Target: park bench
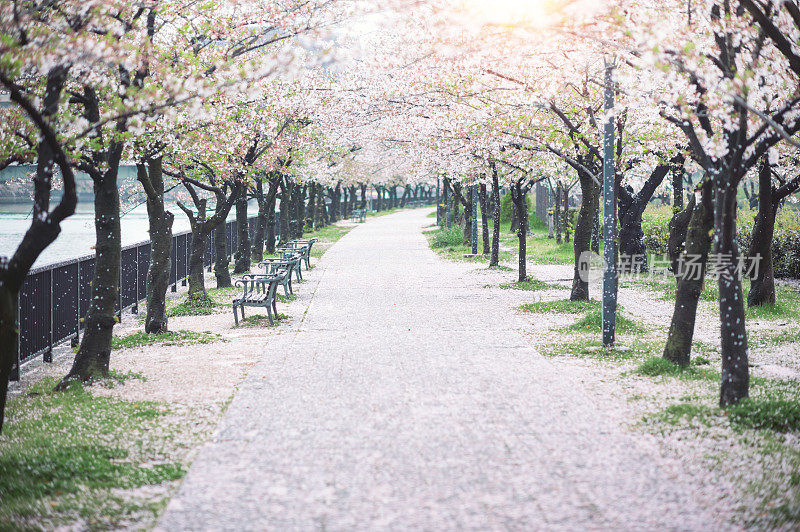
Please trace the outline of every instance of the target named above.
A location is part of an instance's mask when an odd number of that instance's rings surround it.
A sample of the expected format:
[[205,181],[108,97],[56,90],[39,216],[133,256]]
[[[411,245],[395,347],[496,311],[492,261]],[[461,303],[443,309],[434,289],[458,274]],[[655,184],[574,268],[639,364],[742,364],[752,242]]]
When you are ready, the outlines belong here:
[[294,252],[302,253],[303,257],[302,258],[306,265],[306,270],[310,269],[310,260],[312,245],[318,241],[315,237],[311,239],[303,240],[296,240],[289,242],[281,247],[281,251],[286,250]]
[[356,222],[364,222],[365,220],[366,214],[366,210],[364,209],[354,209],[351,213],[351,221]]
[[283,286],[287,297],[293,292],[291,276],[294,271],[298,281],[302,279],[300,272],[300,263],[303,257],[298,253],[292,253],[280,258],[271,258],[260,261],[259,266],[265,267],[265,274],[260,275],[274,276],[279,275],[281,278],[280,282]]
[[281,277],[289,277],[288,272],[284,272],[283,275],[271,275],[249,274],[245,275],[234,284],[237,286],[241,286],[243,290],[241,295],[232,301],[232,307],[234,315],[235,323],[238,327],[239,322],[237,308],[240,309],[242,320],[245,319],[244,307],[246,306],[266,308],[268,317],[270,324],[274,324],[274,320],[273,316],[277,316],[276,299],[276,291],[277,287],[281,282]]

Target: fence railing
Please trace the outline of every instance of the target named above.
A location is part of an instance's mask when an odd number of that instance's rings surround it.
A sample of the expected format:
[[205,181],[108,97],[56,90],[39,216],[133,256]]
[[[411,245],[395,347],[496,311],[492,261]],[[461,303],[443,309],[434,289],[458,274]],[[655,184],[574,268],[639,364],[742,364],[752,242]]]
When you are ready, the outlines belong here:
[[[41,355],[45,362],[51,362],[53,347],[68,340],[76,344],[83,325],[82,319],[87,313],[91,296],[91,284],[95,271],[95,255],[81,257],[31,269],[20,290],[18,314],[19,326],[17,357],[11,375],[11,380],[19,380],[19,365]],[[130,308],[138,312],[138,303],[146,298],[146,281],[150,258],[150,241],[124,246],[121,253],[119,290],[115,309],[118,314]],[[173,235],[170,277],[170,285],[173,292],[177,290],[178,283],[186,285],[189,274],[189,256],[191,248],[191,232],[185,231]],[[229,258],[238,246],[238,234],[235,221],[227,221],[226,226],[226,253]],[[214,261],[214,232],[207,237],[204,267],[210,268]],[[255,236],[257,217],[250,217],[248,226],[251,241]]]

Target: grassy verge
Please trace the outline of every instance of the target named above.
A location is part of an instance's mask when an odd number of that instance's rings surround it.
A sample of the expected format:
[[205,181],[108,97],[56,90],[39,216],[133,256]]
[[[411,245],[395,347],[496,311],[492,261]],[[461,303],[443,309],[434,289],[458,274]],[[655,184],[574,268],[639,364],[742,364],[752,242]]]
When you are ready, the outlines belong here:
[[168,346],[181,346],[195,344],[206,344],[218,341],[225,341],[221,335],[207,331],[201,332],[182,330],[170,331],[160,334],[148,334],[143,331],[134,332],[125,336],[116,336],[112,338],[112,349],[117,349],[141,347],[158,344]]
[[215,309],[219,304],[212,296],[207,293],[200,293],[190,297],[188,295],[183,298],[171,301],[168,300],[167,317],[189,316],[209,315],[214,313]]
[[555,264],[568,265],[574,263],[574,244],[571,242],[564,242],[557,244],[555,240],[547,237],[547,233],[543,232],[536,232],[527,238],[527,260],[542,264]]
[[600,305],[597,300],[583,301],[573,301],[567,300],[547,301],[541,301],[522,305],[517,309],[525,312],[538,313],[579,314],[590,310],[599,309]]
[[312,248],[311,257],[320,258],[330,246],[352,230],[354,226],[346,226],[330,225],[309,233],[305,233],[303,239],[317,238],[318,240]]
[[500,289],[507,289],[531,291],[553,290],[560,289],[565,289],[565,287],[554,283],[548,283],[537,279],[529,278],[526,281],[500,284]]
[[[598,334],[602,332],[602,315],[600,309],[592,309],[582,318],[577,322],[567,327],[566,330],[587,333],[594,333]],[[647,332],[647,328],[624,315],[619,307],[616,317],[616,332],[619,334],[643,334]]]
[[[457,227],[453,227],[449,230],[440,228],[424,231],[424,234],[428,240],[430,247],[441,256],[449,260],[462,261],[481,263],[489,263],[490,256],[479,254],[472,257],[472,250],[470,245],[464,244],[461,229]],[[511,260],[513,256],[512,252],[500,250],[499,255],[499,260],[503,262]]]
[[278,313],[274,318],[274,324],[269,324],[269,318],[267,315],[257,314],[245,317],[239,325],[241,327],[267,327],[280,325],[283,321],[287,320],[291,317],[289,315]]
[[[0,527],[4,530],[26,530],[51,529],[63,526],[72,529],[93,530],[123,528],[131,522],[152,521],[166,502],[167,487],[184,475],[186,466],[175,458],[168,437],[176,429],[167,422],[168,406],[157,402],[129,402],[93,395],[89,388],[74,382],[66,392],[53,393],[56,380],[47,378],[32,386],[27,393],[10,400],[7,409],[7,421],[0,439]],[[154,502],[152,491],[162,489],[165,495]],[[137,495],[137,488],[148,487],[149,497]]]

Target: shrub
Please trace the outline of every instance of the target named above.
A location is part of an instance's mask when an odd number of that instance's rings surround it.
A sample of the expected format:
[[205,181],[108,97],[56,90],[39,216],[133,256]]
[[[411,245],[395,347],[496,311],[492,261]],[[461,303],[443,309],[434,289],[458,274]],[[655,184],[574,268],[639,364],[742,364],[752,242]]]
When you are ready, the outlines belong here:
[[667,245],[669,234],[668,224],[672,216],[672,209],[668,206],[656,207],[648,207],[642,217],[642,229],[644,233],[644,242],[647,250],[660,255],[667,255]]
[[460,228],[454,225],[449,229],[440,229],[435,232],[432,240],[431,247],[436,248],[441,248],[454,247],[463,245],[463,235]]
[[[512,198],[510,193],[506,193],[501,199],[501,222],[506,223],[510,222],[512,218],[513,206]],[[529,216],[533,210],[532,208],[531,193],[525,195]]]

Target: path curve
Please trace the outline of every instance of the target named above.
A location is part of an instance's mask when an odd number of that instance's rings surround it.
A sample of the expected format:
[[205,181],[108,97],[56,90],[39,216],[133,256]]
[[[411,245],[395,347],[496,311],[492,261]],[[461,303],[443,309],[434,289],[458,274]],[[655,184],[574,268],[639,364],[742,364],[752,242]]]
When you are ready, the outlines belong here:
[[212,439],[203,447],[156,529],[165,530],[218,530],[531,529],[716,530],[727,527],[697,506],[692,490],[648,441],[620,427],[581,383],[530,348],[521,330],[530,326],[487,290],[475,289],[476,281],[464,264],[444,261],[429,249],[421,229],[431,223],[427,209],[406,211],[373,219],[350,232],[325,254],[300,290],[309,306],[295,331],[270,339],[261,359],[241,385]]

